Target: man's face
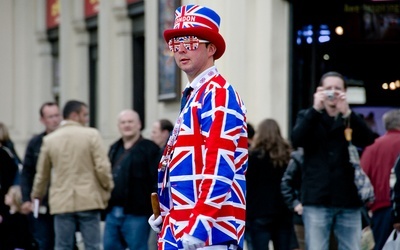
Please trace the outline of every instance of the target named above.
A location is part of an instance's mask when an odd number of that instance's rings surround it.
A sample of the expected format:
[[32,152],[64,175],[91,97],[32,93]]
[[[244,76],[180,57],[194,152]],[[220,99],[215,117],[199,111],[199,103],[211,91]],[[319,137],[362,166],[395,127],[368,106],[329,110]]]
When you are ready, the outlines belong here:
[[151,134],[151,140],[161,147],[164,145],[164,140],[161,129],[159,120],[153,123]]
[[127,138],[134,137],[140,134],[141,125],[140,120],[137,114],[129,111],[127,111],[120,114],[118,121],[118,128],[120,133],[123,138]]
[[89,120],[89,112],[87,107],[86,106],[82,106],[77,118],[79,123],[85,126],[88,124]]
[[59,125],[62,119],[60,113],[58,106],[54,105],[43,106],[42,112],[43,114],[40,120],[43,125],[45,126],[47,134],[48,133],[53,132]]
[[[193,36],[185,36],[183,37],[175,38],[170,40],[169,45],[170,50],[173,51],[175,60],[177,65],[181,69],[189,76],[189,80],[195,77],[209,67],[210,62],[212,65],[212,57],[215,51],[213,46],[207,46],[208,42]],[[194,42],[195,46],[192,46]]]
[[326,103],[329,105],[333,105],[337,103],[337,96],[341,93],[346,91],[344,87],[344,83],[342,79],[340,77],[332,76],[328,76],[323,80],[322,87],[324,88],[326,95],[328,95],[332,97],[330,98],[326,98]]

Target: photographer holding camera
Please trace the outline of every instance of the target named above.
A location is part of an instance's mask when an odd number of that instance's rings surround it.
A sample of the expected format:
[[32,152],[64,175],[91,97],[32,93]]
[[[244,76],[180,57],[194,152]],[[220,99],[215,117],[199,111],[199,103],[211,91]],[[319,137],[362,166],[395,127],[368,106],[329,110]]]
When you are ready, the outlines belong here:
[[359,250],[361,246],[361,209],[363,205],[358,196],[357,189],[354,183],[354,169],[349,160],[348,145],[343,132],[349,123],[353,132],[353,144],[361,148],[373,143],[375,136],[361,117],[350,110],[346,97],[346,83],[344,77],[339,72],[327,72],[322,77],[314,95],[313,107],[299,112],[292,133],[292,143],[294,148],[302,147],[304,151],[304,162],[301,169],[302,175],[301,183],[300,200],[303,206],[303,212],[302,216],[305,229],[305,242],[307,250],[327,250],[329,246],[330,233],[332,229],[341,250]]

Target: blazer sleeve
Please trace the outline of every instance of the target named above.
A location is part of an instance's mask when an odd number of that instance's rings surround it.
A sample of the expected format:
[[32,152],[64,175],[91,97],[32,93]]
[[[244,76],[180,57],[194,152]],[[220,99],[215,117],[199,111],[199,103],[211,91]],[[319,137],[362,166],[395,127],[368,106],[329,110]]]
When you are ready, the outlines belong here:
[[95,135],[91,138],[93,138],[92,147],[92,151],[91,151],[94,162],[95,171],[97,179],[99,182],[102,188],[106,191],[110,191],[114,188],[114,184],[111,171],[111,164],[109,159],[101,137],[98,131],[96,129],[95,131]]
[[44,139],[41,147],[39,157],[38,159],[36,172],[31,193],[31,198],[37,198],[42,199],[44,196],[47,190],[48,185],[50,181],[51,171],[51,161],[49,155],[49,144],[48,146],[45,139]]

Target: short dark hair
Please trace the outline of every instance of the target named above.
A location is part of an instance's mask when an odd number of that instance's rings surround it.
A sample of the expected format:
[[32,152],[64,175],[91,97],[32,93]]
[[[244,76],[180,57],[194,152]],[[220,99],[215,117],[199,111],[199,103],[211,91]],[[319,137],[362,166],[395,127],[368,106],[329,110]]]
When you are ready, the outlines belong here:
[[40,117],[43,117],[44,113],[43,112],[44,108],[48,106],[57,106],[58,108],[58,104],[54,102],[46,102],[42,104],[39,111],[40,115]]
[[85,107],[88,106],[84,103],[80,101],[74,100],[69,100],[65,105],[63,111],[63,118],[65,119],[69,118],[70,115],[75,112],[78,113],[80,112],[82,107],[85,106]]
[[323,80],[324,82],[325,78],[330,77],[338,77],[343,80],[344,84],[344,89],[347,89],[347,82],[344,76],[341,74],[335,71],[330,71],[328,72],[327,72],[321,76],[319,84],[321,87],[323,84]]
[[247,123],[247,126],[248,138],[251,139],[254,137],[255,131],[255,130],[252,124],[251,123]]
[[161,119],[159,120],[160,126],[161,131],[166,130],[168,130],[170,133],[173,129],[173,125],[169,120],[165,119]]

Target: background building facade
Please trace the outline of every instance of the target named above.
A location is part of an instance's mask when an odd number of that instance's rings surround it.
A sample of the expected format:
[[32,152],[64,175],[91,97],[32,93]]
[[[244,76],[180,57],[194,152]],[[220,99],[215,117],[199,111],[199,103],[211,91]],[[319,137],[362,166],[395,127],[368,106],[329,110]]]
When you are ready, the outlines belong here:
[[266,117],[273,117],[281,124],[284,134],[288,135],[289,93],[289,2],[282,0],[190,0],[58,0],[1,0],[0,5],[0,108],[0,120],[10,128],[10,132],[19,154],[23,155],[27,141],[34,134],[42,131],[38,110],[41,104],[46,101],[57,101],[61,108],[68,99],[79,99],[89,104],[91,113],[90,125],[99,128],[107,146],[118,137],[116,118],[120,110],[127,108],[137,109],[144,122],[144,136],[150,136],[150,124],[163,117],[174,121],[178,115],[180,92],[188,80],[173,68],[173,58],[164,53],[166,48],[161,36],[163,30],[173,26],[164,19],[173,17],[175,8],[179,5],[192,3],[209,6],[217,11],[221,17],[221,32],[227,43],[227,48],[223,57],[216,61],[217,68],[239,91],[248,109],[248,121],[255,124]]

